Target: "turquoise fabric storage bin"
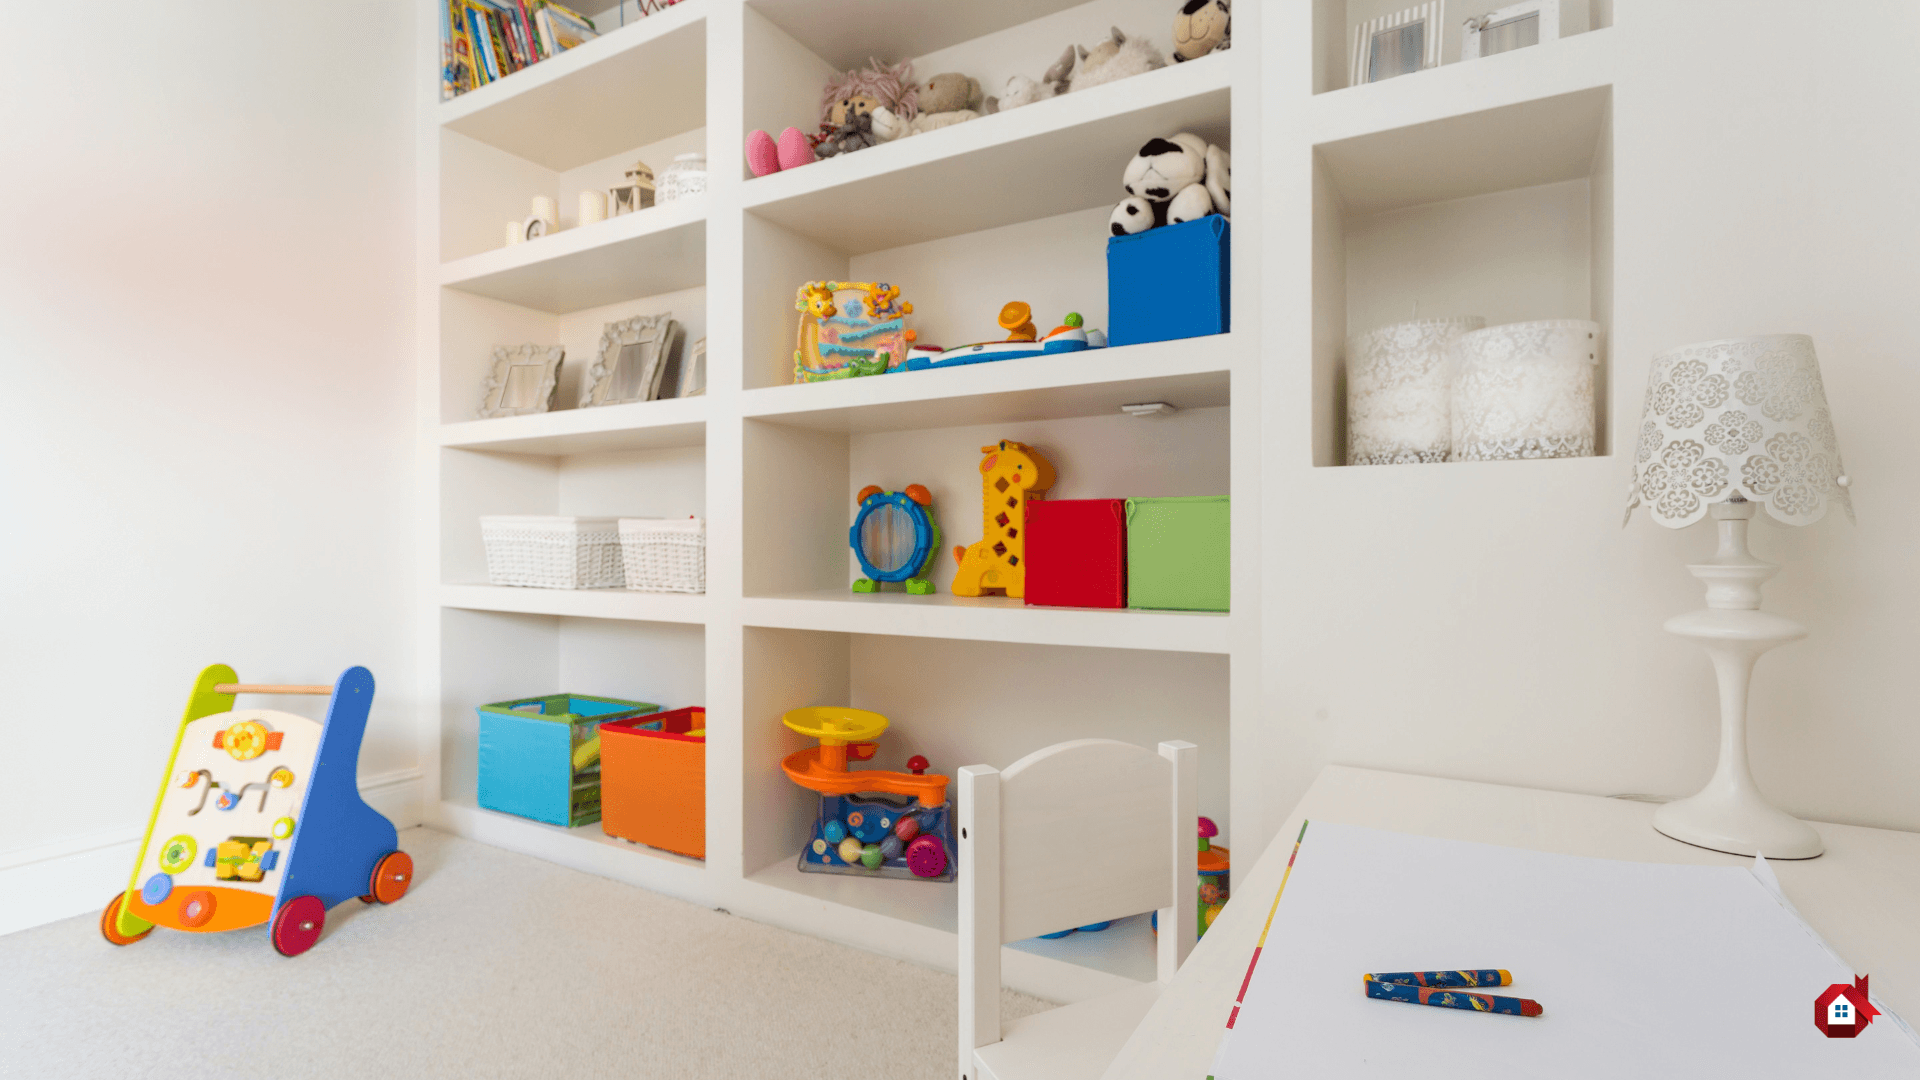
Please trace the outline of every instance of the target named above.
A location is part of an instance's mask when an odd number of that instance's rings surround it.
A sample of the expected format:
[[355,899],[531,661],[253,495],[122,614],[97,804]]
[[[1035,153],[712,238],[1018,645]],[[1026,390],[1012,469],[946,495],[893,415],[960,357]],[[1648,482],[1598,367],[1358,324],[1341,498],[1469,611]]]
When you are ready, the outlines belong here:
[[478,773],[478,802],[481,807],[570,828],[600,821],[599,724],[659,712],[658,704],[574,694],[555,694],[479,706]]
[[1225,333],[1230,330],[1230,222],[1222,216],[1210,215],[1195,220],[1108,239],[1107,256],[1109,282],[1108,345],[1119,346]]

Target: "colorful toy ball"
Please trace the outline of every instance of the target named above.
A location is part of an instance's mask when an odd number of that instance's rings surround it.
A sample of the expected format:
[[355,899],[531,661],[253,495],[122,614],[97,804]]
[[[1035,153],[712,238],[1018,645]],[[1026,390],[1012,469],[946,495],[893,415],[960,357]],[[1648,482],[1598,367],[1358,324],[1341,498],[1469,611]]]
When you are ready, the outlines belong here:
[[846,839],[848,834],[846,827],[842,822],[835,820],[827,823],[822,830],[822,838],[831,844],[838,845]]

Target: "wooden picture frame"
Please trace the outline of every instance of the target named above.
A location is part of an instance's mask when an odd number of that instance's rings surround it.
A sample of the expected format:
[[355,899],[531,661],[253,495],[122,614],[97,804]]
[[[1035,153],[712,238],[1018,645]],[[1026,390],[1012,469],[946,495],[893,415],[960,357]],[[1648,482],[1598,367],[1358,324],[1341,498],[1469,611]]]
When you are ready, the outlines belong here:
[[483,400],[479,414],[482,419],[543,413],[550,411],[557,393],[559,372],[564,358],[564,347],[528,343],[512,348],[501,346],[494,349],[483,389]]
[[1558,39],[1562,31],[1561,0],[1523,0],[1464,21],[1461,55],[1463,61],[1515,50]]
[[684,398],[705,395],[707,388],[707,339],[703,337],[693,342],[688,352],[680,382],[678,396]]
[[1353,28],[1351,48],[1350,85],[1362,85],[1439,66],[1442,40],[1443,0],[1428,1],[1396,13],[1358,23]]
[[581,408],[652,400],[659,396],[663,375],[674,360],[684,333],[668,311],[652,315],[644,315],[605,324],[596,359],[582,380],[580,403]]

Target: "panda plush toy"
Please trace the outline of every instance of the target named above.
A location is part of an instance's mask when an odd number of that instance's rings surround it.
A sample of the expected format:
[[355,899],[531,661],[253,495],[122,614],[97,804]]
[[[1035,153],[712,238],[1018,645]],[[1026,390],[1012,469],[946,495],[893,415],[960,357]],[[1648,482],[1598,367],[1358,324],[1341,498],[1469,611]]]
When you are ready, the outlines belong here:
[[1186,222],[1214,213],[1230,215],[1230,155],[1192,133],[1183,133],[1149,140],[1128,164],[1123,175],[1123,185],[1129,196],[1110,215],[1110,233],[1115,236],[1136,234],[1158,226]]

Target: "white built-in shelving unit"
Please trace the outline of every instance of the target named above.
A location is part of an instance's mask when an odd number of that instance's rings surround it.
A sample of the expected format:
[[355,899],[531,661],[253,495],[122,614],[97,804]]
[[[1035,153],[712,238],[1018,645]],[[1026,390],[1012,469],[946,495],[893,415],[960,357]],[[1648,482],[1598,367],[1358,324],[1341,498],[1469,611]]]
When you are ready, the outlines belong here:
[[[1540,200],[1592,224],[1580,237],[1543,227],[1512,241],[1579,303],[1554,315],[1602,318],[1610,301],[1608,32],[1373,86],[1333,90],[1322,69],[1342,52],[1344,6],[1321,2],[1312,17],[1238,4],[1232,51],[769,177],[750,178],[740,148],[750,129],[812,128],[824,78],[873,57],[913,57],[920,76],[960,70],[991,86],[1045,69],[1066,42],[1094,43],[1114,24],[1171,48],[1166,0],[910,3],[896,0],[689,0],[459,99],[422,110],[420,237],[423,738],[431,822],[462,834],[746,916],[941,967],[955,964],[955,892],[949,885],[802,874],[794,868],[817,798],[780,774],[779,758],[802,744],[778,720],[791,707],[841,702],[891,716],[876,765],[896,768],[917,752],[947,774],[968,763],[1006,764],[1064,738],[1188,739],[1202,748],[1201,805],[1241,851],[1260,852],[1276,823],[1263,771],[1275,744],[1262,719],[1267,628],[1284,616],[1261,552],[1269,530],[1307,528],[1266,484],[1276,465],[1339,464],[1338,351],[1350,320],[1451,280],[1491,298],[1513,282],[1472,248],[1448,246],[1471,200],[1523,215]],[[938,558],[935,596],[854,596],[846,536],[860,487],[928,485],[950,546],[979,538],[978,447],[1005,437],[1041,446],[1059,467],[1056,498],[1232,494],[1233,611],[1221,614],[1029,608],[1014,600],[951,596],[952,559]],[[808,279],[883,280],[901,286],[923,341],[950,344],[992,338],[1000,305],[1025,299],[1045,321],[1075,310],[1106,326],[1105,238],[1123,167],[1144,140],[1183,129],[1230,147],[1236,162],[1231,334],[1081,354],[812,385],[791,385],[795,287]],[[708,707],[707,860],[698,861],[477,808],[475,705],[559,689]],[[506,513],[704,516],[710,527],[705,596],[511,589],[486,585],[478,517]],[[605,321],[667,310],[708,344],[709,392],[700,398],[475,420],[490,349],[530,341],[567,348],[559,400],[570,405]],[[1009,946],[1007,983],[1063,1001],[1153,975],[1149,934],[1133,919],[1107,933]],[[570,219],[579,190],[610,187],[636,158],[658,169],[689,148],[708,154],[708,193],[581,228]],[[501,231],[538,193],[558,199],[563,229],[544,239],[502,248]],[[1128,418],[1120,404],[1172,402],[1171,417]],[[1286,51],[1271,46],[1283,22],[1304,40]],[[1396,247],[1419,255],[1384,274]]]

